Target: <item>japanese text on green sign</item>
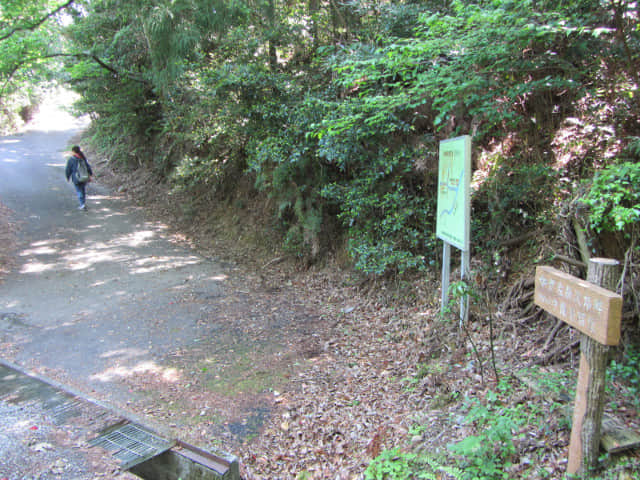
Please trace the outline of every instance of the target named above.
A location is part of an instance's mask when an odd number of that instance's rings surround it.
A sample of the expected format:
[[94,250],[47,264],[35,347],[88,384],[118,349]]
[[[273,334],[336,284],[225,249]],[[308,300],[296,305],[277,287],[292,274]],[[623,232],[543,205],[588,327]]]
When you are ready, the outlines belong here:
[[446,242],[464,251],[469,251],[470,207],[471,140],[469,135],[440,141],[439,160],[439,172],[437,206],[436,236]]

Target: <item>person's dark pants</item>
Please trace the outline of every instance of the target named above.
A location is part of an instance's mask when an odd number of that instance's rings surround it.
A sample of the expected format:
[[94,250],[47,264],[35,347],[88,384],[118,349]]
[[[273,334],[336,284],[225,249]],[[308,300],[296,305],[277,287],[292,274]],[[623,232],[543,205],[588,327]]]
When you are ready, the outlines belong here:
[[86,187],[86,183],[76,183],[74,184],[80,207],[84,207],[85,205],[86,197],[86,193],[85,189]]

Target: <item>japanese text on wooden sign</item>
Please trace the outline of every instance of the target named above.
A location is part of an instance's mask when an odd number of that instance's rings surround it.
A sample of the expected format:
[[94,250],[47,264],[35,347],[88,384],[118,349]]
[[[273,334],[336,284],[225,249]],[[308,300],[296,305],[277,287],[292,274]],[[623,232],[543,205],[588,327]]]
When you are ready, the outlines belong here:
[[551,267],[540,266],[536,268],[534,301],[537,305],[592,338],[605,345],[618,345],[620,338],[620,329],[622,305],[622,296],[591,283],[565,273]]

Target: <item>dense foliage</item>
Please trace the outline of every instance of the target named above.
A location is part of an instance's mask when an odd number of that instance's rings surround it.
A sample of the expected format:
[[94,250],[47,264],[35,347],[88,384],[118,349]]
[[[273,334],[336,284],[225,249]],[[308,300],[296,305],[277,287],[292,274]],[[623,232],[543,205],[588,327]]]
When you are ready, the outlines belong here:
[[[83,96],[77,108],[93,116],[93,143],[114,161],[132,169],[147,165],[178,187],[189,191],[194,202],[224,201],[238,195],[239,179],[248,179],[260,193],[270,198],[285,247],[308,262],[345,245],[359,271],[376,275],[425,268],[434,257],[434,192],[438,141],[459,134],[473,134],[475,167],[474,222],[478,248],[496,248],[504,237],[537,227],[555,214],[559,192],[554,190],[561,176],[571,182],[607,165],[638,135],[637,66],[640,52],[637,2],[618,0],[367,1],[189,0],[91,0],[60,2],[12,2],[2,10],[3,76],[16,88],[41,60],[25,63],[25,47],[66,59],[63,79]],[[56,53],[42,46],[68,22]],[[560,138],[569,121],[582,125],[567,143]],[[52,22],[49,13],[64,10],[67,22]],[[44,18],[56,28],[36,28],[35,20]],[[615,131],[604,140],[592,132]],[[560,166],[558,156],[568,157]],[[28,42],[14,41],[24,35]]]
[[55,62],[61,52],[56,48],[61,29],[61,13],[74,2],[66,0],[13,0],[0,3],[0,131],[16,126],[18,113],[25,119],[29,119],[31,110],[36,106],[39,99],[40,87],[53,79],[59,64]]

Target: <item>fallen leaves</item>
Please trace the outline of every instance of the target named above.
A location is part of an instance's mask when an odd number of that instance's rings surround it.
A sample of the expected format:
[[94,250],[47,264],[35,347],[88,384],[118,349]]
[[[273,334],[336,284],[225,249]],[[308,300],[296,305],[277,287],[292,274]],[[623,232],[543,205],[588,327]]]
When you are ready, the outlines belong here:
[[386,427],[382,426],[378,430],[373,437],[369,442],[366,447],[366,452],[368,456],[372,459],[376,457],[381,453],[384,436],[386,432]]

